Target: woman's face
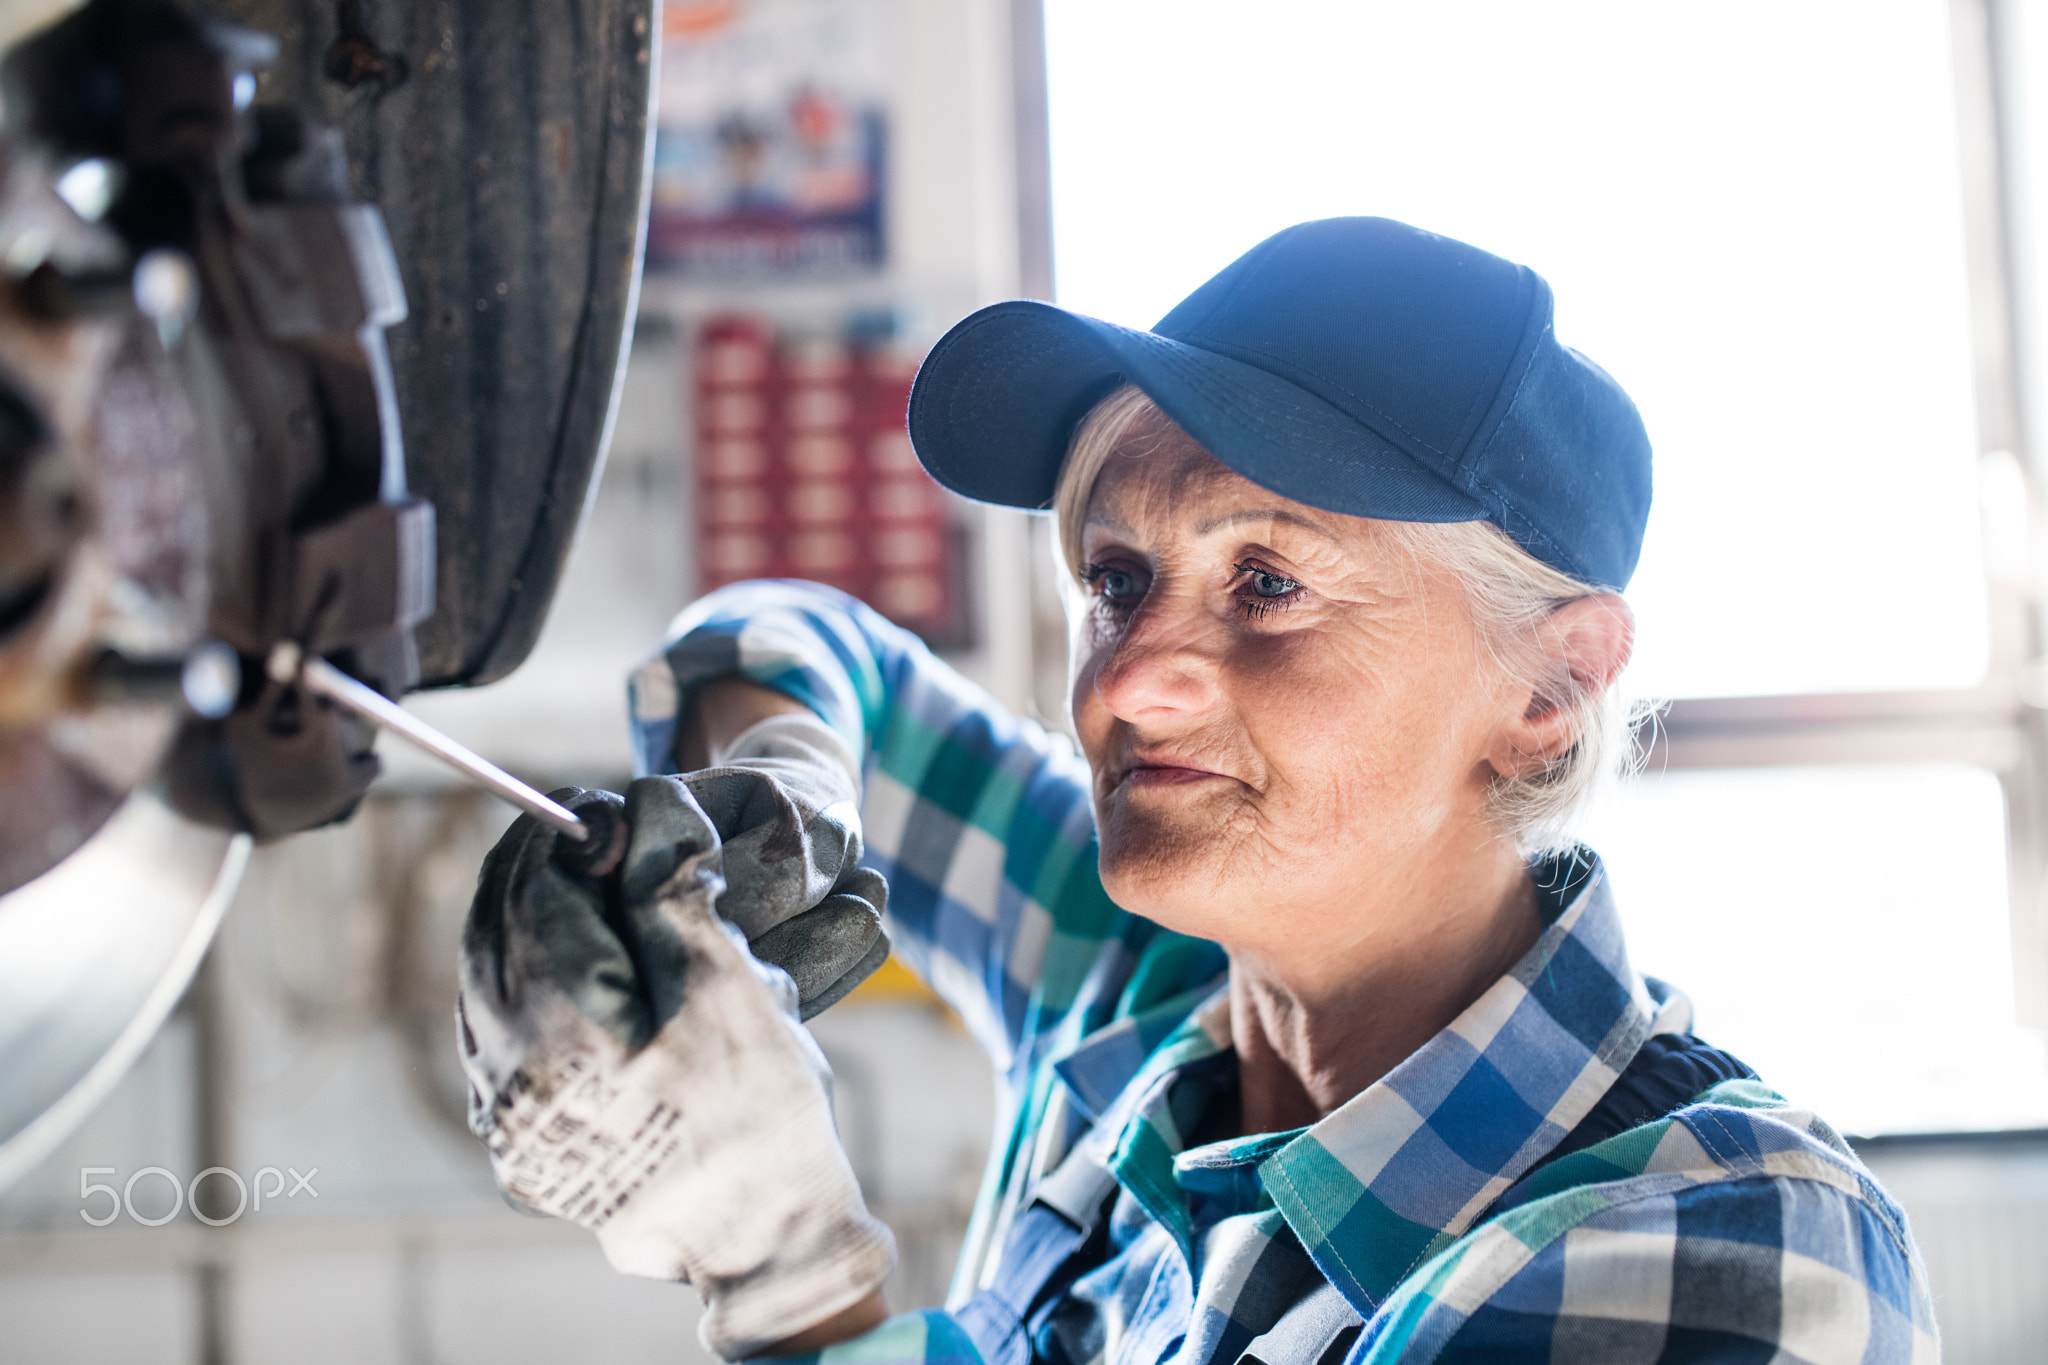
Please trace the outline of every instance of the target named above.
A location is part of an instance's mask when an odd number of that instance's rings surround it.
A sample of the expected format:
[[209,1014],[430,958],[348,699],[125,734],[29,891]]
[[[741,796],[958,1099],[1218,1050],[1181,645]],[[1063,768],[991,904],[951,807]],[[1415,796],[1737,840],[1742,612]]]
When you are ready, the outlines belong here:
[[1109,459],[1091,495],[1082,540],[1088,598],[1076,630],[1072,711],[1093,774],[1104,886],[1120,904],[1178,930],[1248,950],[1282,952],[1306,939],[1334,949],[1372,930],[1347,913],[1364,888],[1465,859],[1498,860],[1502,844],[1486,818],[1485,797],[1505,731],[1531,700],[1484,661],[1461,590],[1447,573],[1420,565],[1382,523],[1308,507],[1264,490],[1224,466],[1178,429],[1159,422]]

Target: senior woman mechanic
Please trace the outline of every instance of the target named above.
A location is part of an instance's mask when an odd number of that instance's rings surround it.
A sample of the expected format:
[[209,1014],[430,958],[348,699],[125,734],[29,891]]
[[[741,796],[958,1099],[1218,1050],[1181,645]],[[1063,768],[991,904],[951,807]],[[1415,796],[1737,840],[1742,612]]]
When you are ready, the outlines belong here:
[[[1616,743],[1612,685],[1630,653],[1629,580],[1649,507],[1649,447],[1632,404],[1603,372],[1554,338],[1548,286],[1526,268],[1384,219],[1305,223],[1260,244],[1144,333],[1024,302],[982,309],[941,340],[916,380],[909,427],[927,468],[967,496],[1054,511],[1077,593],[1072,710],[1087,769],[850,598],[808,584],[740,584],[693,605],[632,687],[641,765],[655,776],[574,803],[622,815],[624,866],[606,876],[551,856],[552,835],[522,821],[487,862],[465,944],[462,1035],[477,1128],[515,1199],[590,1225],[620,1269],[693,1281],[706,1298],[705,1339],[722,1354],[1072,1365],[1334,1365],[1338,1360],[1919,1360],[1937,1353],[1924,1277],[1901,1215],[1831,1129],[1692,1036],[1685,997],[1632,969],[1601,863],[1565,836],[1573,807]],[[892,1260],[837,1147],[815,1061],[790,1006],[828,1003],[877,961],[881,873],[896,945],[967,1018],[1001,1069],[1004,1119],[949,1310],[888,1317],[876,1291]]]

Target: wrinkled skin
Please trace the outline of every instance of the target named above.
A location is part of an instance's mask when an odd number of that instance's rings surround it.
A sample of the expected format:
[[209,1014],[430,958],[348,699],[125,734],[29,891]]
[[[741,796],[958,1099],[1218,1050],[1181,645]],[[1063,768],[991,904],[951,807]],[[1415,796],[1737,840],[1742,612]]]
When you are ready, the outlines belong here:
[[[1533,884],[1519,852],[1488,820],[1486,793],[1496,774],[1525,772],[1572,743],[1563,714],[1491,663],[1455,578],[1416,559],[1381,522],[1321,511],[1268,492],[1225,467],[1171,424],[1156,417],[1126,438],[1095,484],[1083,529],[1086,602],[1076,621],[1072,711],[1094,778],[1104,886],[1120,904],[1176,930],[1221,942],[1232,956],[1233,1026],[1245,1082],[1241,1132],[1311,1122],[1362,1089],[1455,1017],[1532,944],[1538,931]],[[1545,644],[1604,682],[1628,657],[1628,612],[1618,597],[1598,596],[1556,612]]]

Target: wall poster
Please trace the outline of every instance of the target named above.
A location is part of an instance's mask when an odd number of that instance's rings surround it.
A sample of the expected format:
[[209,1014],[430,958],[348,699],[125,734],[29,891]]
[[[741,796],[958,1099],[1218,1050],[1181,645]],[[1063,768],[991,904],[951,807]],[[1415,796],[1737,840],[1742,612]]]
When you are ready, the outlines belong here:
[[647,259],[650,267],[703,279],[833,278],[872,270],[884,264],[885,74],[875,0],[667,0],[663,7],[663,52]]

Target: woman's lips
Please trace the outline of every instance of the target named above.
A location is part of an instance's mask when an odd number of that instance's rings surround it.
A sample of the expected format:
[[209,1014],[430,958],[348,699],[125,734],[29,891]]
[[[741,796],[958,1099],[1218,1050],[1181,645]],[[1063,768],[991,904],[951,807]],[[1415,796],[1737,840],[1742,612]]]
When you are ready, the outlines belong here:
[[1177,765],[1141,765],[1132,767],[1126,775],[1126,783],[1133,786],[1168,786],[1182,784],[1221,776],[1209,770]]

